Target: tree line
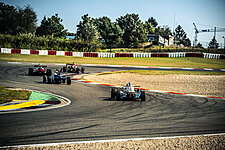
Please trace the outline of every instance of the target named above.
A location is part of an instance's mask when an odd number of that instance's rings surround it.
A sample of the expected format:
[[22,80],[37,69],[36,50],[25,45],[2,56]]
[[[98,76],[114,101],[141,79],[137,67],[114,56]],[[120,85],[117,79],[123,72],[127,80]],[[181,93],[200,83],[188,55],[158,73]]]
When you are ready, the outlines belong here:
[[[182,44],[186,46],[191,46],[191,43],[181,25],[178,25],[173,34],[169,26],[159,26],[155,18],[149,17],[145,22],[141,21],[138,14],[128,14],[118,17],[114,23],[109,17],[105,16],[97,18],[92,18],[86,14],[81,17],[81,20],[77,26],[77,33],[69,33],[67,29],[65,29],[62,23],[63,19],[57,14],[47,18],[45,15],[42,20],[40,26],[37,26],[37,16],[35,12],[31,6],[27,5],[23,8],[16,8],[12,6],[2,3],[0,3],[0,46],[3,47],[15,46],[17,48],[44,49],[67,50],[90,51],[97,49],[121,47],[134,48],[139,47],[141,43],[144,43],[148,41],[147,36],[149,34],[154,34],[166,37],[170,35],[174,36],[176,44]],[[72,40],[66,39],[66,35],[74,35],[76,39]]]

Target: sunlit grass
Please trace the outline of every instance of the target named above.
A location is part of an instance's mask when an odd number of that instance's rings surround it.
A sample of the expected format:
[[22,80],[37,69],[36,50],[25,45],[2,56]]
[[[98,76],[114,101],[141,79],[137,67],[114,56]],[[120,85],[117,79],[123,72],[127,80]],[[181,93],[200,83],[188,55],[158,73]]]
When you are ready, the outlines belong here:
[[60,56],[55,56],[29,55],[7,54],[0,54],[0,61],[21,62],[26,62],[47,63],[72,63],[74,62],[78,64],[96,64],[117,65],[124,65],[141,66],[145,66],[166,67],[175,67],[196,68],[201,68],[220,69],[224,69],[225,67],[225,60],[223,59],[218,59],[196,58],[191,57],[181,58],[130,58],[98,58],[82,57]]
[[5,87],[4,86],[0,86],[0,104],[12,101],[13,100],[28,100],[29,97],[31,93],[31,91],[27,91],[13,90],[8,89]]

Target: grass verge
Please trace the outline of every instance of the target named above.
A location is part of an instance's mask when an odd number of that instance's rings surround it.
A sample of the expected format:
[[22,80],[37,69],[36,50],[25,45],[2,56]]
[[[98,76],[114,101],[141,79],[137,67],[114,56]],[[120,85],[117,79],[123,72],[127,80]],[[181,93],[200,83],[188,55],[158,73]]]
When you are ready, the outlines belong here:
[[145,66],[166,67],[175,67],[196,68],[201,68],[220,69],[224,69],[225,67],[225,60],[223,59],[218,59],[196,58],[191,57],[181,58],[130,58],[94,58],[82,57],[60,56],[51,56],[31,55],[9,54],[0,54],[0,61],[19,62],[26,62],[47,63],[72,63],[74,62],[78,64],[96,64],[117,65],[122,65],[141,66]]
[[162,75],[175,74],[190,75],[225,75],[225,72],[218,72],[202,71],[166,71],[150,70],[131,70],[127,71],[120,71],[108,72],[98,73],[97,75],[115,74],[116,73],[132,73],[144,75]]
[[13,100],[28,100],[29,97],[31,93],[31,91],[27,91],[15,90],[7,89],[6,87],[2,86],[0,86],[0,104],[9,102]]

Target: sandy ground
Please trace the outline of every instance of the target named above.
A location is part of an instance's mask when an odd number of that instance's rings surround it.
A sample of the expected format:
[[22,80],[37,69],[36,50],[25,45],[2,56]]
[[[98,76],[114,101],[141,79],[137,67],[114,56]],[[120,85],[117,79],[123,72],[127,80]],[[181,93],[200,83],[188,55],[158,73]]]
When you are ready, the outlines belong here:
[[16,149],[23,150],[44,150],[49,149],[53,150],[57,149],[62,150],[69,150],[73,149],[82,150],[86,150],[90,149],[97,150],[126,150],[130,149],[135,150],[146,150],[155,149],[159,150],[164,149],[186,149],[190,150],[197,149],[212,149],[221,150],[225,149],[225,135],[217,135],[213,136],[200,136],[192,137],[176,138],[162,139],[144,140],[136,141],[116,142],[92,143],[71,144],[67,144],[50,146],[37,146],[29,147],[7,148],[9,149],[18,150]]
[[221,97],[225,97],[225,76],[223,75],[169,75],[143,75],[131,73],[115,73],[117,74],[94,75],[86,76],[85,79],[87,79],[103,83],[106,83],[124,86],[125,85],[129,82],[132,82],[132,84],[140,86],[143,88],[145,88],[153,90],[168,91],[184,93],[200,95],[214,96]]

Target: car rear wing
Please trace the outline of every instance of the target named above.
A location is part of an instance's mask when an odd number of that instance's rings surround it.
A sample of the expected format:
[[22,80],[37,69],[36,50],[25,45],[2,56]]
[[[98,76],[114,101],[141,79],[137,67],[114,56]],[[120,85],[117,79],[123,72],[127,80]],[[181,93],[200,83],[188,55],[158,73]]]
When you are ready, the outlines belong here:
[[47,65],[34,65],[34,67],[47,67]]

